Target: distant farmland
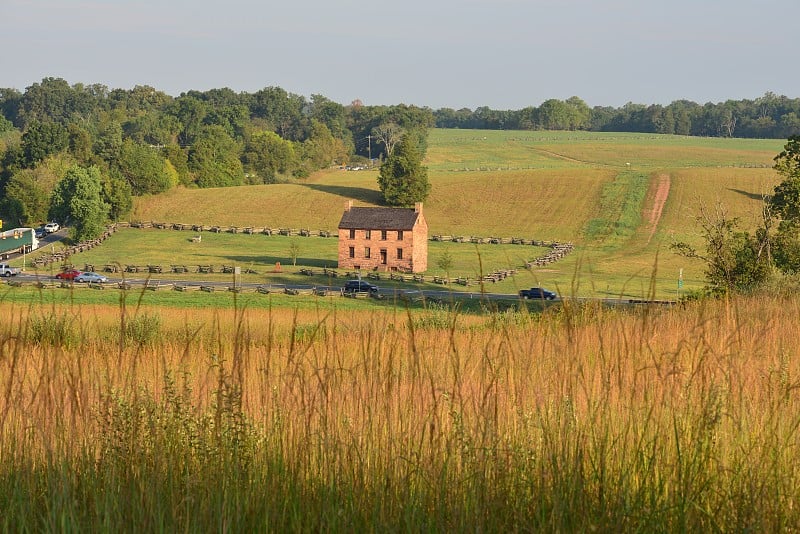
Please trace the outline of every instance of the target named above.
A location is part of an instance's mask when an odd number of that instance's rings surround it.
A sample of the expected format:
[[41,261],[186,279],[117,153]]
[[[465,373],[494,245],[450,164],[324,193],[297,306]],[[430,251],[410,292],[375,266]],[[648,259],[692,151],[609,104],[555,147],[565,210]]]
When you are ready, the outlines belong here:
[[[693,219],[701,203],[723,203],[731,214],[740,217],[746,226],[756,217],[760,196],[771,191],[777,179],[771,167],[773,158],[782,148],[784,140],[725,139],[618,133],[431,130],[426,161],[433,190],[424,207],[432,234],[516,237],[575,242],[578,246],[575,254],[548,269],[532,273],[537,281],[566,290],[575,286],[580,294],[639,293],[647,288],[657,260],[656,288],[663,294],[673,294],[679,270],[683,269],[687,288],[702,285],[702,266],[674,256],[667,246],[676,239],[699,243]],[[357,205],[378,205],[380,198],[376,182],[377,170],[353,171],[328,170],[294,183],[221,189],[178,189],[157,197],[138,199],[132,219],[205,224],[335,229],[345,201],[353,198]],[[669,189],[654,227],[646,216],[652,214],[656,183],[666,177]]]

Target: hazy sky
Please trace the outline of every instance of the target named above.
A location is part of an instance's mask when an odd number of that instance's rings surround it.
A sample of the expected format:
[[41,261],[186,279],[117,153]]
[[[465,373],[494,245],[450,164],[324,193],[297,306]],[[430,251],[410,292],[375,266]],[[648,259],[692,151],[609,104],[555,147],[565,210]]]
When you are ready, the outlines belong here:
[[225,87],[250,92],[273,85],[306,97],[318,93],[345,105],[357,98],[369,105],[405,103],[433,107],[515,109],[540,105],[545,99],[579,96],[590,105],[622,106],[625,102],[666,104],[682,98],[701,103],[762,96],[767,91],[800,98],[800,69],[795,56],[800,39],[800,0],[406,0],[388,3],[345,0],[0,0],[0,87],[23,89],[45,77],[61,77],[72,83],[101,83],[115,89],[147,84],[175,96],[185,91]]

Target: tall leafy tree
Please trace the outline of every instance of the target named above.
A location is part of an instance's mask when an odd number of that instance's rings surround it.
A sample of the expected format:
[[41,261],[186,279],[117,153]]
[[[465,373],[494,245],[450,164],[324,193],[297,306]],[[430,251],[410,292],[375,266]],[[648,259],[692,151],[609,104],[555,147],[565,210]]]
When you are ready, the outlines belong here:
[[124,134],[129,138],[135,141],[143,144],[160,145],[166,145],[175,142],[182,127],[178,120],[175,116],[158,111],[151,111],[146,113],[143,113],[125,123],[123,127]]
[[189,185],[194,182],[189,168],[188,157],[188,150],[182,148],[176,144],[168,144],[162,148],[162,155],[170,162],[177,173],[179,183],[185,185]]
[[123,130],[120,122],[110,115],[104,114],[102,118],[95,126],[96,130],[93,142],[93,148],[95,155],[104,161],[109,162],[114,161],[119,155],[123,139]]
[[0,134],[14,130],[14,126],[12,122],[5,117],[1,112],[0,115]]
[[181,146],[189,145],[193,144],[196,138],[200,133],[203,128],[204,122],[209,112],[208,104],[196,98],[189,96],[181,96],[168,106],[168,111],[172,116],[176,117],[180,126],[180,130],[178,136],[178,141]]
[[131,186],[131,190],[133,195],[157,194],[168,190],[178,184],[178,174],[173,166],[162,155],[156,148],[135,143],[130,140],[125,140],[122,145],[119,156],[116,163],[122,175]]
[[53,122],[45,122],[33,121],[22,135],[22,154],[26,166],[31,167],[44,159],[49,155],[54,154],[68,148],[69,144],[69,135],[67,130],[63,125]]
[[27,88],[21,99],[19,114],[21,119],[26,126],[33,122],[57,122],[65,124],[74,111],[72,108],[73,90],[66,81],[60,78],[47,77],[39,83],[35,83]]
[[32,226],[45,220],[48,214],[49,200],[49,191],[41,180],[37,179],[39,172],[29,169],[25,169],[14,174],[6,185],[4,199],[0,208],[6,219],[16,226]]
[[274,131],[284,139],[299,140],[302,129],[303,117],[302,110],[306,103],[304,97],[288,93],[280,87],[267,87],[255,93],[251,101],[251,116],[266,119]]
[[333,163],[341,163],[346,156],[343,142],[339,139],[335,138],[325,124],[314,119],[312,120],[311,133],[309,137],[303,144],[303,151],[310,166],[314,170],[327,167]]
[[769,202],[773,213],[781,219],[777,229],[775,261],[778,268],[785,272],[800,272],[800,136],[793,136],[788,139],[783,151],[776,156],[774,168],[784,179],[774,188],[774,193]]
[[297,156],[292,142],[283,139],[272,131],[261,131],[251,135],[246,146],[244,156],[245,166],[249,173],[258,176],[259,180],[255,181],[251,180],[251,183],[273,183],[277,174],[286,174],[292,171],[297,165]]
[[222,187],[242,185],[244,176],[242,164],[239,158],[240,147],[227,133],[220,125],[206,126],[200,133],[196,141],[191,147],[189,155],[189,165],[196,177],[196,182],[199,187]]
[[76,123],[70,123],[67,128],[68,132],[69,146],[70,153],[82,164],[88,164],[93,158],[92,144],[93,144],[91,135],[89,131]]
[[81,241],[98,237],[103,232],[109,213],[109,206],[103,199],[102,177],[99,169],[95,166],[84,168],[77,165],[68,170],[66,174],[57,185],[52,195],[50,209],[50,218],[59,222],[72,226],[72,238],[77,241]]
[[9,88],[0,88],[0,114],[5,117],[14,124],[18,126],[18,117],[22,95],[17,89]]
[[109,218],[113,221],[118,221],[132,209],[132,190],[128,181],[117,172],[113,172],[103,176],[102,185],[102,196],[103,200],[109,207]]
[[381,166],[378,182],[385,203],[394,206],[409,206],[426,199],[430,191],[427,168],[422,165],[423,154],[420,144],[420,135],[413,130],[406,133]]

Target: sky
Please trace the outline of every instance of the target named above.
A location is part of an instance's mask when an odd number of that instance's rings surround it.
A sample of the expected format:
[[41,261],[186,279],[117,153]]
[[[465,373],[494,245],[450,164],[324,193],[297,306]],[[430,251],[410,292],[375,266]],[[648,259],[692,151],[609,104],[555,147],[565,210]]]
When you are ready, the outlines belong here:
[[521,109],[554,98],[580,97],[591,106],[621,106],[626,103],[663,104],[684,99],[700,103],[756,98],[769,92],[794,98],[800,97],[800,70],[794,57],[800,40],[800,0],[404,0],[400,2],[372,2],[341,0],[0,0],[0,86],[23,90],[46,77],[62,78],[71,84],[102,84],[114,89],[148,85],[176,97],[186,91],[228,87],[235,91],[253,92],[272,85],[306,97],[317,94],[346,105],[359,98],[366,105],[408,104],[433,108],[464,108]]

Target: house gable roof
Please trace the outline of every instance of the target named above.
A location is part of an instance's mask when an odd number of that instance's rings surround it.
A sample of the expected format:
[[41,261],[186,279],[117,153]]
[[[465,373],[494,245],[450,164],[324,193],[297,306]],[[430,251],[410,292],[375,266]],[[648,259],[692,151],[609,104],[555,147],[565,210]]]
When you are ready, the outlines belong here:
[[344,212],[338,227],[340,229],[364,229],[387,230],[412,230],[419,217],[420,213],[413,208],[359,207],[352,207]]

